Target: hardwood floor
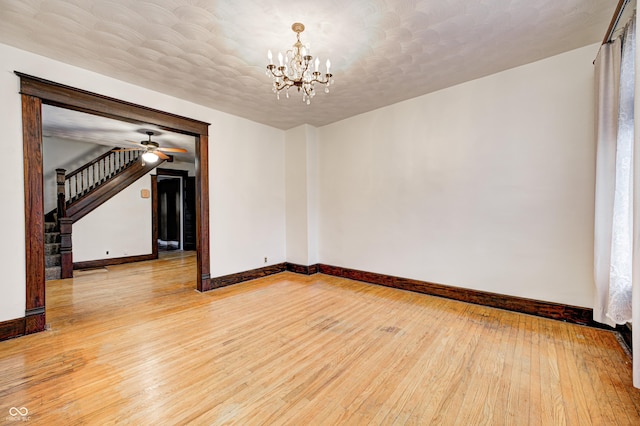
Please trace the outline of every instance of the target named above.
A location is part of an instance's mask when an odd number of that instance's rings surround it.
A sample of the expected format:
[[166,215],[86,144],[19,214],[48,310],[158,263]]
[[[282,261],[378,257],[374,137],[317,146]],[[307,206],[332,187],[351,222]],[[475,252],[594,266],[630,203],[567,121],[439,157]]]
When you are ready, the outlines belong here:
[[170,253],[158,260],[80,272],[74,279],[47,282],[47,321],[52,327],[48,331],[0,343],[0,423],[14,424],[10,409],[26,407],[31,424],[295,424],[438,424],[589,425],[640,424],[640,391],[631,386],[631,361],[610,332],[321,275],[304,276],[287,272],[201,294],[195,291],[195,256]]

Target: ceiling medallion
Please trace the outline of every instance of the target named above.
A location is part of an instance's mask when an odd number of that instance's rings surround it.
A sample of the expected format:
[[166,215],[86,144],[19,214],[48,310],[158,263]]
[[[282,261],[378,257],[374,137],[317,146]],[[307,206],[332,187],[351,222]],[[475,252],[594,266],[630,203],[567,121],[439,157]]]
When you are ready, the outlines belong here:
[[[302,99],[308,106],[315,95],[315,84],[321,84],[325,86],[324,92],[329,94],[329,87],[333,82],[333,76],[330,72],[331,61],[328,58],[326,62],[326,72],[323,76],[319,70],[320,62],[319,58],[313,59],[308,45],[303,45],[300,39],[300,33],[304,31],[305,27],[302,23],[294,23],[291,28],[296,34],[297,40],[292,49],[287,51],[285,58],[279,51],[278,56],[279,65],[277,67],[273,62],[273,58],[271,50],[268,51],[269,64],[267,66],[266,74],[273,79],[273,84],[272,89],[278,100],[280,97],[280,92],[284,90],[287,98],[289,98],[289,88],[296,87],[298,92],[302,92]],[[314,67],[313,71],[310,69]]]

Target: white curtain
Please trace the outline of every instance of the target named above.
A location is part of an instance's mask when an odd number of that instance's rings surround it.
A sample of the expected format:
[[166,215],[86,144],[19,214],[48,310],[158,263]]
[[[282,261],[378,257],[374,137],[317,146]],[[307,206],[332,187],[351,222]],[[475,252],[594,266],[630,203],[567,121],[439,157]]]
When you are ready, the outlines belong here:
[[[594,305],[594,320],[613,326],[637,320],[635,324],[640,324],[640,305],[637,301],[640,296],[640,240],[636,231],[640,230],[640,184],[633,185],[640,177],[640,130],[635,132],[634,122],[640,123],[640,80],[636,83],[635,65],[640,63],[637,59],[635,36],[636,13],[626,26],[621,37],[602,46],[596,61],[596,91],[597,111],[596,124],[597,146],[594,268],[596,288],[596,299]],[[633,345],[637,350],[633,370],[634,386],[640,387],[640,332],[633,334]],[[639,108],[634,108],[635,102],[639,102]],[[636,110],[639,114],[636,121]]]

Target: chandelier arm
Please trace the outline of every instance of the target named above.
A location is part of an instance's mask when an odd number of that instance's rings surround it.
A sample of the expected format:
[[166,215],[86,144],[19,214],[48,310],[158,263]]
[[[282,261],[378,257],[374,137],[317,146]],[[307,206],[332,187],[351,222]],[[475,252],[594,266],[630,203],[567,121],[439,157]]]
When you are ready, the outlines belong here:
[[273,85],[276,90],[276,92],[279,92],[283,90],[283,89],[287,89],[291,87],[295,86],[295,85],[292,80],[291,80],[287,78],[283,83],[277,85]]
[[278,78],[282,78],[286,77],[282,70],[274,66],[269,67],[268,65],[267,69],[271,74],[274,77]]
[[325,85],[329,83],[329,79],[323,80],[320,79],[316,77],[313,78],[313,79],[308,82],[311,83],[316,83],[316,82],[321,84],[325,84]]

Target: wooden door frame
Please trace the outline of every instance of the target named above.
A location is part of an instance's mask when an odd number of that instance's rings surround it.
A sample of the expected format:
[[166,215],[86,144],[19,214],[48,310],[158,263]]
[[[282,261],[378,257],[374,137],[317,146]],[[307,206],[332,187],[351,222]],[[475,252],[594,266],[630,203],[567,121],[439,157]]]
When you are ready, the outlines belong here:
[[43,170],[42,153],[42,104],[46,104],[142,125],[151,124],[165,130],[195,136],[196,164],[196,234],[197,268],[196,287],[199,292],[210,290],[209,217],[208,152],[208,128],[210,124],[64,85],[15,71],[20,79],[20,91],[22,102],[25,212],[26,305],[25,310],[25,334],[34,333],[45,329],[45,287],[44,232]]
[[[156,179],[161,176],[170,177],[180,177],[182,182],[181,189],[182,196],[181,199],[181,214],[184,220],[184,192],[186,183],[186,179],[188,176],[188,171],[175,169],[168,169],[159,167],[155,169],[156,171]],[[158,250],[159,226],[159,196],[156,183],[155,193],[154,196],[158,199],[158,203],[154,207],[155,211],[153,217],[153,228],[155,231],[154,243],[157,251]],[[182,242],[182,247],[184,244],[184,225],[181,220],[180,238]]]

